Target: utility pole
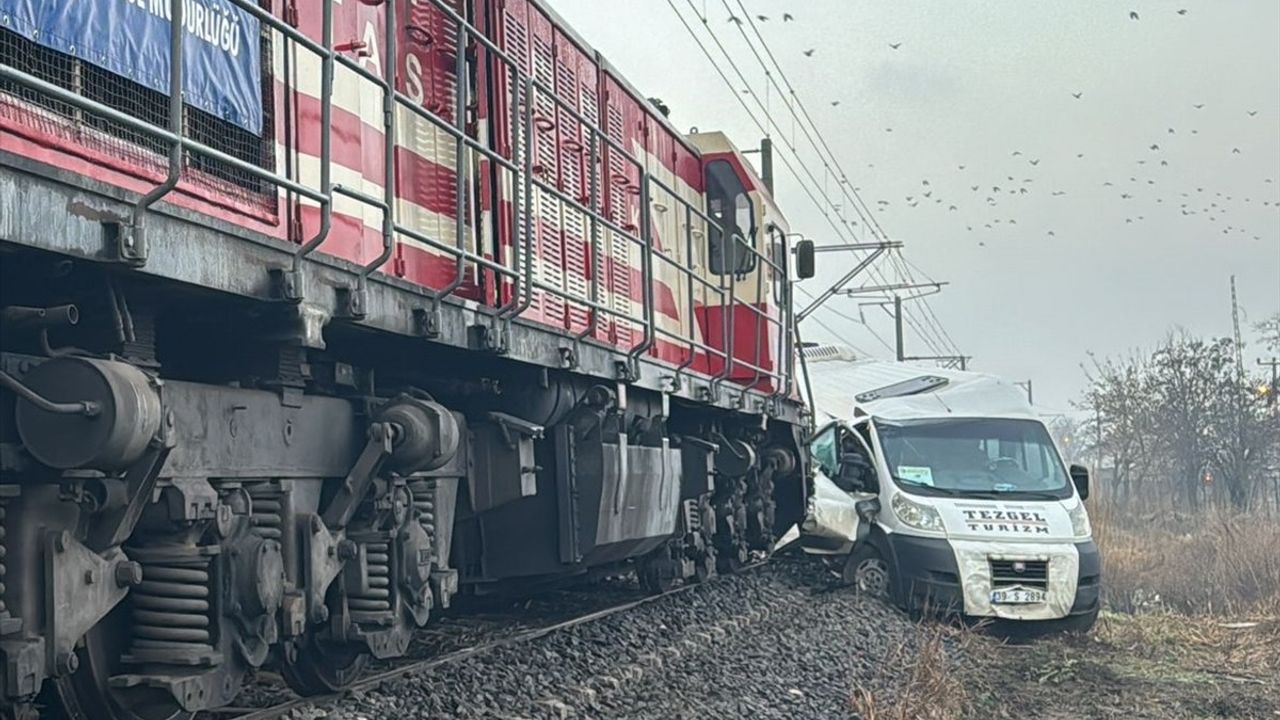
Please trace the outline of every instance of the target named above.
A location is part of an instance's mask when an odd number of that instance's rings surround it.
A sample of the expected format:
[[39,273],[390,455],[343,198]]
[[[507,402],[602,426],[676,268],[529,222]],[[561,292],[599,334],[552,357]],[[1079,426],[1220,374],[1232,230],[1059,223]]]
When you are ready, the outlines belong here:
[[1271,378],[1270,385],[1268,389],[1268,400],[1271,405],[1276,405],[1278,399],[1277,396],[1280,391],[1280,387],[1278,387],[1278,381],[1280,381],[1280,358],[1272,358],[1268,360],[1257,359],[1257,364],[1264,367],[1269,366],[1271,371]]
[[[903,304],[904,297],[895,294],[892,302],[895,327],[895,355],[897,361],[934,361],[947,363],[949,368],[957,364],[962,371],[967,369],[967,362],[972,357],[961,355],[908,356],[905,350]],[[867,292],[902,289],[933,288],[937,293],[945,283],[925,283],[927,284],[909,285],[883,286],[871,288],[852,289],[844,293],[853,295],[860,291]],[[885,306],[887,302],[864,303],[864,305]],[[927,293],[904,298],[909,300],[925,296],[932,293]]]
[[1027,395],[1028,403],[1034,406],[1033,393],[1033,382],[1031,378],[1025,381],[1015,383],[1015,385],[1025,388]]
[[1236,280],[1235,275],[1231,275],[1230,279],[1233,331],[1234,350],[1238,381],[1242,384],[1244,383],[1245,373],[1242,352],[1243,346],[1240,329],[1239,306],[1237,301]]
[[761,139],[759,149],[752,149],[740,150],[741,154],[758,154],[761,156],[760,167],[760,178],[764,184],[767,191],[772,195],[774,191],[773,148],[772,138],[766,137]]
[[894,299],[895,337],[896,360],[901,363],[905,358],[902,305],[901,296],[895,294]]

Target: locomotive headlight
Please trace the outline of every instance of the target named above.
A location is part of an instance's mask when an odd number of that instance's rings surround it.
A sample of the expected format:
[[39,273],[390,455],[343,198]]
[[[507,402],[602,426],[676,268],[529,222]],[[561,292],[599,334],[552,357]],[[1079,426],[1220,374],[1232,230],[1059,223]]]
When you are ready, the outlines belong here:
[[904,493],[898,493],[893,496],[891,506],[898,519],[904,524],[915,529],[933,532],[944,532],[944,526],[939,512],[932,506],[916,502],[907,498]]
[[1091,537],[1091,526],[1089,518],[1083,502],[1077,502],[1075,506],[1068,509],[1068,513],[1072,526],[1073,534],[1076,539],[1087,539]]

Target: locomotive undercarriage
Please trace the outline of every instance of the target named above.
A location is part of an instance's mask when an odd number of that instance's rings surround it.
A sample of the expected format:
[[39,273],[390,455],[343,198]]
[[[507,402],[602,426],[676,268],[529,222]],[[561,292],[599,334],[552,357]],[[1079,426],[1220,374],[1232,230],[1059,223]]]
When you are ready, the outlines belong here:
[[533,585],[602,568],[631,567],[654,591],[729,571],[768,549],[801,500],[794,425],[678,399],[630,384],[375,332],[338,320],[322,324],[323,350],[305,336],[317,327],[297,321],[294,309],[156,281],[101,266],[23,251],[6,255],[0,267],[0,367],[11,379],[0,393],[0,708],[13,717],[31,715],[37,703],[62,702],[73,718],[176,718],[231,702],[249,669],[274,667],[302,694],[328,691],[351,683],[369,658],[402,655],[414,630],[459,593],[523,592]]

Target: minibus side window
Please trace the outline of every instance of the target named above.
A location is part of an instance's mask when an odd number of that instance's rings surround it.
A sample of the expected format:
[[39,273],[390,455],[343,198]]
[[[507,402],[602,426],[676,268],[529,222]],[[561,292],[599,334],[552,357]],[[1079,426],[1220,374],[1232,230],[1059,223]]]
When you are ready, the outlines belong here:
[[811,451],[814,459],[823,473],[829,478],[835,478],[837,474],[839,457],[837,434],[839,426],[833,424],[817,435],[811,443]]

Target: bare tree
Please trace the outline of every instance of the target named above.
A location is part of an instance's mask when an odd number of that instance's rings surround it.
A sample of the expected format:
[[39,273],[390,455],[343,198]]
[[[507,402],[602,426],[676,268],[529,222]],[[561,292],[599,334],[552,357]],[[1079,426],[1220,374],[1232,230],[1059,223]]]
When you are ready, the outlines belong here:
[[1171,335],[1149,355],[1138,354],[1118,360],[1095,360],[1087,371],[1091,385],[1079,406],[1093,411],[1093,418],[1082,434],[1093,439],[1092,452],[1108,457],[1115,472],[1112,496],[1116,501],[1166,501],[1192,509],[1200,508],[1211,480],[1213,494],[1238,509],[1248,509],[1265,487],[1261,479],[1280,456],[1280,417],[1257,391],[1258,383],[1246,376],[1246,369],[1237,365],[1233,341],[1224,338],[1204,340],[1180,332]]

